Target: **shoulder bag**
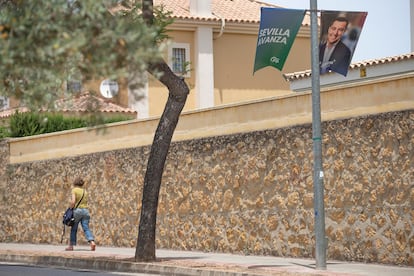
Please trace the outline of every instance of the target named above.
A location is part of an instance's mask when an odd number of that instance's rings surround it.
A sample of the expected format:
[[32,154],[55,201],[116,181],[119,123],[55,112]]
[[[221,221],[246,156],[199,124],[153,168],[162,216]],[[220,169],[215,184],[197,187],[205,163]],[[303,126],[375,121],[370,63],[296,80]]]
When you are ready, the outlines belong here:
[[65,212],[63,216],[63,224],[69,226],[73,226],[74,224],[74,215],[73,211],[78,207],[82,200],[84,196],[85,190],[83,190],[83,193],[81,198],[74,208],[68,208]]

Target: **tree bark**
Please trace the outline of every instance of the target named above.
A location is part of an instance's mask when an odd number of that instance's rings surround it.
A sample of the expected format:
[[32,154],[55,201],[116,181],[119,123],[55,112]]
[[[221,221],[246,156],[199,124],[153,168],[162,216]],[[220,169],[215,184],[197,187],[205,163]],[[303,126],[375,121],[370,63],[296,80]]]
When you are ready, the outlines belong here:
[[[159,195],[164,167],[174,131],[177,125],[179,117],[185,104],[189,90],[187,85],[182,78],[176,76],[165,62],[160,62],[156,64],[149,64],[148,72],[163,72],[160,81],[169,89],[169,96],[164,110],[155,133],[147,165],[142,196],[142,204],[135,257],[135,261],[152,261],[156,259],[155,252],[155,245],[156,223]],[[153,5],[152,0],[143,0],[143,16],[148,24],[153,24]]]
[[189,89],[184,80],[176,76],[165,63],[159,63],[150,69],[156,69],[164,73],[160,80],[164,84],[169,88],[169,96],[163,113],[161,117],[156,131],[154,137],[147,165],[142,196],[142,205],[137,243],[135,257],[135,261],[152,261],[156,259],[155,252],[155,240],[157,212],[159,195],[161,184],[162,176],[166,159],[173,134],[177,125],[179,117],[186,101]]

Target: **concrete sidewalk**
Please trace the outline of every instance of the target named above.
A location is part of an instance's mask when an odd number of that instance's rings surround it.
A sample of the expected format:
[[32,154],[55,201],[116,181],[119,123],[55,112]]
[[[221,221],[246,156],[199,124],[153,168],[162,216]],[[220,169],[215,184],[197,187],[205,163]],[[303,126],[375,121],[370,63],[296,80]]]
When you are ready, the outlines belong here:
[[334,261],[327,261],[327,270],[315,270],[315,260],[309,259],[284,258],[265,256],[247,256],[231,254],[164,250],[160,249],[156,251],[158,261],[149,263],[137,263],[133,261],[136,248],[97,247],[96,251],[90,251],[89,247],[85,246],[76,247],[74,251],[70,252],[64,251],[65,246],[55,245],[45,245],[0,243],[0,262],[7,263],[19,263],[44,266],[68,267],[101,271],[108,271],[170,275],[211,275],[218,276],[281,275],[328,275],[345,276],[355,275],[378,276],[414,276],[414,267],[406,267]]

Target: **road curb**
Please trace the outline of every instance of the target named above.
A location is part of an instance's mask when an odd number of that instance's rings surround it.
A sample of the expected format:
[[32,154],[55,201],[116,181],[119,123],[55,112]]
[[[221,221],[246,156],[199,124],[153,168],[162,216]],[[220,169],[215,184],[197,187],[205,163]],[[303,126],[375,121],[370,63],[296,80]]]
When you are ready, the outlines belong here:
[[[37,266],[49,266],[62,268],[85,269],[99,271],[138,273],[144,273],[162,275],[193,276],[249,276],[270,275],[291,276],[304,275],[302,274],[286,272],[270,273],[251,273],[244,271],[240,272],[234,271],[225,271],[219,270],[166,265],[151,263],[140,263],[97,257],[93,258],[54,256],[31,255],[23,254],[0,254],[0,262],[13,263],[22,263]],[[306,274],[308,275],[317,276],[317,274]]]

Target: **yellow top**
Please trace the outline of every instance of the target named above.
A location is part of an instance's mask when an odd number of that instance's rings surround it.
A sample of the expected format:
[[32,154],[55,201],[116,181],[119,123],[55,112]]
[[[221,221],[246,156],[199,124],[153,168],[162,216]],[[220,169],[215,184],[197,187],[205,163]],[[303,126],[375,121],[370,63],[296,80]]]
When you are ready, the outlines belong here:
[[[72,193],[76,194],[75,195],[76,200],[75,201],[75,206],[73,207],[77,207],[76,206],[81,198],[82,198],[82,196],[84,189],[79,187],[76,187],[72,189]],[[82,200],[77,208],[86,208],[88,207],[87,202],[87,195],[86,189]]]

